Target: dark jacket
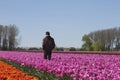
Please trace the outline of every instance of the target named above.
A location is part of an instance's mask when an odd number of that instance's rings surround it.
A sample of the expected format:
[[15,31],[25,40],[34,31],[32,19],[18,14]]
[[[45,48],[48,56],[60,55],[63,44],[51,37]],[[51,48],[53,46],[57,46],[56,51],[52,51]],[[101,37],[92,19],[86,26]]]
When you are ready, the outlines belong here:
[[42,48],[43,46],[43,50],[47,51],[51,51],[55,48],[55,44],[54,40],[51,36],[47,36],[43,39]]

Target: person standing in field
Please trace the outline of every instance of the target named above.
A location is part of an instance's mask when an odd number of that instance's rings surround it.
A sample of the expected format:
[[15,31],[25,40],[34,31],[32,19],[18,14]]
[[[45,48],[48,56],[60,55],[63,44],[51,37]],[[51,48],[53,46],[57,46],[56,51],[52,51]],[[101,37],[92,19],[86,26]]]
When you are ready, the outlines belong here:
[[53,38],[50,36],[50,32],[46,32],[46,35],[44,39],[43,40],[42,46],[44,53],[44,59],[52,60],[51,59],[52,51],[55,47],[55,43]]

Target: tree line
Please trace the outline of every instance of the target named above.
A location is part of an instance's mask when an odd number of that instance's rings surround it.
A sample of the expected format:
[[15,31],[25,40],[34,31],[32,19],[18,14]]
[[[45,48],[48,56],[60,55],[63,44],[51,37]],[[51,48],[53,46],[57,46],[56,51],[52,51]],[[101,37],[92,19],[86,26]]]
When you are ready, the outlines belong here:
[[[86,34],[82,37],[82,41],[84,42],[80,50],[89,51],[111,51],[116,50],[116,51],[120,50],[120,27],[116,27],[114,28],[106,29],[94,31],[89,33],[90,34]],[[18,43],[19,43],[17,38],[18,38],[19,31],[16,25],[0,25],[0,50],[13,50],[17,49],[17,47]],[[58,50],[62,51],[65,49],[63,48],[56,48],[57,51],[60,51]],[[72,47],[73,48],[68,49],[71,51],[76,51],[76,49]]]
[[17,38],[19,31],[17,27],[15,26],[17,25],[7,25],[3,26],[5,25],[0,25],[0,49],[3,50],[14,50],[18,44]]
[[98,31],[91,32],[88,34],[83,36],[82,39],[82,40],[84,43],[82,46],[82,50],[95,51],[111,51],[116,50],[116,51],[120,50],[120,27],[116,27],[114,28],[106,29],[102,30],[98,30]]

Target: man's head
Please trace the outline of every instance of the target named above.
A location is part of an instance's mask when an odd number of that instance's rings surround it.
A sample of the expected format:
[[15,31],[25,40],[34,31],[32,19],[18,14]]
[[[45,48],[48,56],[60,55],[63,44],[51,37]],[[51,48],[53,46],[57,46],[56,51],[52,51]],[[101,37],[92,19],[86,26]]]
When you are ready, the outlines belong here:
[[50,36],[50,31],[49,33],[47,30],[46,35]]

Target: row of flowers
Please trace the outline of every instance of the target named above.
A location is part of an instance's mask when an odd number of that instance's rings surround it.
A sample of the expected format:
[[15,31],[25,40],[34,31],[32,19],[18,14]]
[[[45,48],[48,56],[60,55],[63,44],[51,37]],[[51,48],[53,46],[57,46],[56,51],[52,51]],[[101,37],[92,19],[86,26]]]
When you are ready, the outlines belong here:
[[86,80],[120,80],[120,55],[112,55],[94,54],[76,54],[72,53],[68,54],[60,53],[54,53],[52,54],[52,58],[49,62],[49,60],[44,60],[43,57],[43,53],[25,52],[14,52],[4,51],[6,52],[0,51],[0,57],[5,59],[10,60],[16,61],[20,63],[22,64],[20,65],[26,65],[35,67],[40,70],[49,72],[50,73],[55,73],[57,77],[58,76],[62,76],[61,77],[67,74],[68,76],[69,74],[71,78],[76,79],[74,78],[79,78],[79,80],[85,79]]
[[28,74],[24,73],[21,71],[17,69],[11,65],[8,64],[4,62],[0,61],[0,80],[38,80],[36,77],[27,75]]

